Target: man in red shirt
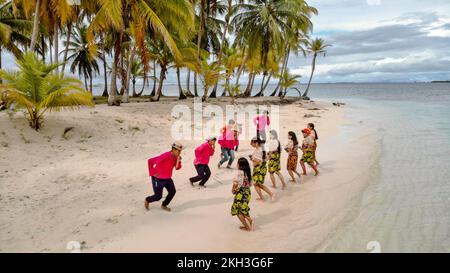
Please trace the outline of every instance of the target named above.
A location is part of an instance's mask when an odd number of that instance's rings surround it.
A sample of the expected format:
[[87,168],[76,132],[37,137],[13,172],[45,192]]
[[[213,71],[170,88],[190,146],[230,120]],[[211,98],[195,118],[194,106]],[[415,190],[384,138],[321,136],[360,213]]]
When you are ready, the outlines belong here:
[[154,195],[147,197],[144,202],[144,205],[147,210],[149,209],[149,204],[153,202],[158,201],[162,198],[162,194],[164,187],[168,191],[168,195],[163,202],[161,208],[167,211],[171,211],[170,207],[167,207],[175,195],[176,191],[174,183],[172,179],[172,175],[173,169],[179,170],[181,167],[181,158],[180,154],[183,149],[183,145],[179,142],[175,142],[172,146],[171,151],[166,152],[156,157],[148,159],[148,164],[149,174],[152,179],[152,184]]
[[200,181],[199,186],[203,187],[211,176],[211,172],[208,165],[209,163],[210,157],[214,155],[215,149],[216,137],[210,137],[202,145],[198,146],[195,150],[195,156],[194,165],[198,174],[198,175],[189,179],[192,186],[194,186],[194,182],[195,183]]

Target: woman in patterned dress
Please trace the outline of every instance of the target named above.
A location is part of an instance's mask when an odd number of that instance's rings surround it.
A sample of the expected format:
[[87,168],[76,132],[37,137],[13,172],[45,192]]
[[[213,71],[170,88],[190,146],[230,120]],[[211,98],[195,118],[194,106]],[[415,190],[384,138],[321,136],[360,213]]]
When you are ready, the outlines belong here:
[[315,176],[316,176],[320,173],[318,172],[317,167],[314,162],[314,140],[312,136],[311,135],[311,130],[307,128],[306,128],[301,131],[303,132],[302,133],[304,138],[301,149],[302,149],[303,153],[302,157],[300,160],[300,164],[302,168],[303,172],[303,175],[307,175],[306,170],[305,162],[310,165],[315,172]]
[[249,204],[251,197],[251,192],[250,188],[252,184],[251,181],[252,178],[250,166],[248,160],[244,158],[239,158],[238,163],[238,172],[236,176],[233,181],[232,193],[234,194],[234,201],[231,208],[231,216],[237,216],[243,225],[244,226],[239,227],[244,230],[251,231],[253,230],[253,219],[251,218],[249,213],[250,209]]
[[266,152],[262,148],[262,140],[256,137],[251,140],[251,146],[255,149],[250,158],[253,164],[253,172],[252,179],[255,189],[259,196],[260,197],[256,199],[263,201],[264,199],[261,190],[266,192],[270,196],[272,201],[274,200],[274,195],[264,184],[264,180],[267,173]]
[[291,177],[290,182],[297,182],[295,181],[294,172],[301,180],[301,175],[297,172],[298,154],[298,141],[295,133],[291,131],[288,134],[288,142],[285,148],[285,151],[289,154],[287,162],[287,168],[288,172]]
[[314,140],[314,144],[313,151],[314,161],[316,164],[317,167],[319,164],[316,157],[317,144],[318,136],[317,131],[315,129],[315,125],[312,123],[308,123],[308,124],[307,128],[311,130],[311,135]]
[[284,183],[284,178],[280,172],[281,169],[280,162],[281,147],[280,142],[278,139],[278,136],[277,131],[271,129],[270,134],[269,150],[268,155],[269,159],[268,168],[272,184],[275,189],[276,187],[275,177],[274,174],[278,176],[282,184],[282,185],[283,190],[286,186],[285,181]]

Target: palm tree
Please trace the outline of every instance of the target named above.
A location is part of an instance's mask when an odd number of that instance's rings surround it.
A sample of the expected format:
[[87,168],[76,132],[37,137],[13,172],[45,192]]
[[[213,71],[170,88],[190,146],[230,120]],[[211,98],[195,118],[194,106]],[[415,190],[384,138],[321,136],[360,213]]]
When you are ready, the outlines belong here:
[[67,59],[69,61],[73,60],[70,69],[73,74],[78,67],[78,73],[80,76],[83,75],[86,89],[88,89],[87,79],[89,79],[89,89],[92,94],[92,81],[94,74],[99,73],[99,67],[97,61],[97,57],[102,56],[101,52],[97,51],[94,55],[89,49],[89,43],[87,40],[87,26],[83,25],[75,27],[75,31],[72,36],[72,39],[69,43],[68,51],[70,55]]
[[27,52],[20,61],[20,58],[16,61],[19,68],[18,72],[9,72],[4,70],[0,70],[0,76],[7,82],[0,85],[0,91],[6,98],[7,105],[10,105],[14,103],[15,107],[27,109],[28,117],[30,126],[36,130],[40,129],[43,121],[44,113],[48,111],[58,111],[64,109],[74,109],[83,106],[94,106],[91,94],[82,88],[82,84],[79,80],[72,78],[67,78],[57,73],[52,73],[59,64],[50,65],[46,65],[35,56],[33,52]]
[[[181,55],[171,34],[175,33],[184,40],[187,40],[194,26],[194,16],[192,6],[188,0],[167,1],[165,0],[141,0],[137,1],[117,0],[98,0],[99,4],[99,9],[94,13],[94,17],[88,31],[88,39],[93,42],[95,33],[106,31],[114,30],[118,32],[114,44],[114,56],[112,65],[111,84],[111,89],[108,100],[108,105],[117,105],[117,87],[116,82],[118,62],[122,53],[122,45],[126,31],[132,23],[135,28],[135,44],[142,58],[146,58],[146,49],[144,41],[146,34],[151,33],[163,40],[165,44],[175,57],[180,59]],[[168,32],[169,27],[174,32]],[[92,42],[92,49],[96,45]],[[143,63],[146,67],[146,62]]]
[[[132,96],[134,97],[140,97],[143,91],[143,87],[142,90],[138,93],[136,93],[135,85],[138,78],[144,78],[145,75],[143,67],[141,61],[134,59],[133,59],[131,63],[130,72],[132,87],[132,91],[133,89]],[[143,86],[145,83],[144,81]]]
[[308,98],[308,93],[315,69],[316,63],[316,59],[319,54],[323,54],[325,57],[326,53],[326,48],[330,46],[329,44],[326,44],[324,40],[320,38],[315,39],[308,42],[307,52],[314,55],[313,56],[312,65],[312,69],[309,81],[306,89],[302,96],[304,98]]
[[3,48],[10,52],[17,58],[22,58],[22,51],[19,47],[20,45],[24,46],[29,44],[31,42],[27,36],[27,32],[31,30],[32,22],[28,20],[13,16],[12,2],[4,3],[0,8],[0,70],[2,67],[2,61],[1,57]]
[[280,97],[283,98],[286,96],[288,89],[294,86],[299,83],[299,78],[301,77],[300,75],[296,75],[290,74],[289,69],[286,68],[280,78]]
[[[270,75],[266,65],[270,51],[277,54],[285,52],[286,47],[285,43],[286,37],[291,37],[299,26],[307,24],[311,24],[310,18],[310,11],[305,7],[308,7],[304,0],[255,0],[250,3],[243,3],[236,5],[240,12],[233,18],[232,23],[237,32],[235,42],[242,45],[252,45],[253,50],[248,51],[250,55],[254,55],[255,53],[259,53],[263,76],[263,81],[260,92],[256,95],[263,95],[264,88],[270,80]],[[268,75],[266,84],[264,81]]]

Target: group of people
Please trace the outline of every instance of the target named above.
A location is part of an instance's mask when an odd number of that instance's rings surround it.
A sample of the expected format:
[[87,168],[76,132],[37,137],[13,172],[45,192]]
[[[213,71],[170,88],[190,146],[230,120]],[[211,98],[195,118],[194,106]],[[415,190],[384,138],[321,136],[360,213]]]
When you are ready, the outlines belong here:
[[[235,196],[231,209],[231,214],[238,217],[242,224],[241,229],[249,231],[253,230],[254,222],[250,215],[251,186],[253,185],[258,196],[257,200],[264,200],[264,191],[273,202],[275,195],[264,183],[267,172],[269,173],[273,188],[277,188],[276,177],[280,180],[283,189],[287,186],[281,171],[281,144],[276,130],[269,130],[269,141],[266,140],[266,127],[270,125],[269,111],[266,111],[262,114],[256,116],[253,120],[256,126],[256,135],[250,143],[254,151],[247,157],[240,157],[237,161],[237,172],[233,180],[232,192]],[[211,175],[209,164],[210,159],[215,153],[216,142],[220,144],[221,154],[221,159],[218,163],[218,169],[226,162],[226,168],[231,169],[235,158],[235,153],[239,148],[239,136],[243,128],[232,119],[222,129],[219,138],[211,137],[195,149],[194,166],[197,172],[196,176],[189,178],[189,182],[193,186],[198,182],[200,187],[204,187]],[[162,198],[162,194],[164,187],[169,193],[160,207],[167,211],[172,211],[168,206],[176,192],[172,176],[173,169],[179,170],[181,166],[181,152],[185,149],[181,142],[174,142],[170,151],[148,160],[148,167],[151,178],[154,194],[145,198],[144,205],[148,211],[150,203],[158,201]],[[288,142],[284,149],[288,153],[287,164],[287,170],[291,178],[291,182],[295,183],[295,174],[301,179],[301,175],[297,170],[297,164],[300,163],[303,175],[307,175],[306,168],[307,163],[314,171],[316,177],[319,173],[316,153],[318,136],[314,124],[309,123],[307,127],[301,131],[304,140],[300,144],[295,133],[291,130],[288,134]],[[299,160],[298,149],[302,150],[302,155]]]

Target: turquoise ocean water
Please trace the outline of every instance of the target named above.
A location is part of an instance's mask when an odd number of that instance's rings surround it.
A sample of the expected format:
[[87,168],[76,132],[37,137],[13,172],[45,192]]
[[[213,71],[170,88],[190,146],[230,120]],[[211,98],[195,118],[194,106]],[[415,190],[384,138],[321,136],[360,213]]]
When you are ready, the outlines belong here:
[[312,89],[311,96],[317,98],[338,101],[347,103],[346,117],[361,124],[361,129],[373,132],[379,144],[377,160],[369,174],[370,180],[367,187],[361,194],[358,201],[349,211],[350,216],[325,242],[322,251],[333,252],[360,252],[366,250],[368,242],[374,242],[382,252],[450,252],[450,84],[332,84],[317,85]]

